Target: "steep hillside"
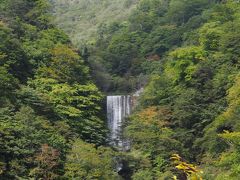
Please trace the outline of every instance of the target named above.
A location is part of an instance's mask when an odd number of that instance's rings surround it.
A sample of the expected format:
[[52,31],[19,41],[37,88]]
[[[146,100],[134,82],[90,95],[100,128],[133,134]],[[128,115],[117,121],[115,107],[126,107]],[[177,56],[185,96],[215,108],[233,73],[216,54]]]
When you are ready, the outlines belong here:
[[[240,44],[240,0],[138,0],[124,0],[92,0],[52,1],[54,6],[50,6],[49,0],[0,0],[0,153],[0,179],[36,179],[53,180],[57,179],[144,180],[168,179],[185,180],[195,179],[200,180],[240,180]],[[104,97],[93,82],[106,93],[130,93],[144,85],[144,90],[134,111],[123,124],[119,135],[129,140],[131,147],[129,151],[120,152],[117,147],[110,146],[103,109]],[[50,10],[55,11],[56,23],[69,34],[77,46],[73,47],[68,35],[53,24]],[[118,97],[114,99],[112,109],[117,109],[119,113],[123,104]]]
[[[118,22],[113,26],[106,27],[104,31],[98,32],[94,49],[90,48],[86,56],[91,67],[98,86],[103,90],[109,92],[130,92],[145,84],[145,91],[141,97],[139,109],[130,117],[125,129],[125,134],[131,141],[131,150],[126,159],[132,172],[129,176],[134,180],[170,179],[176,174],[176,178],[181,180],[192,179],[215,179],[219,180],[228,179],[234,180],[240,179],[240,149],[239,145],[240,129],[239,121],[240,107],[239,83],[240,71],[240,38],[239,34],[240,20],[240,1],[232,0],[141,0],[137,8],[131,14],[124,24]],[[187,160],[201,165],[204,174],[194,166],[181,161]],[[172,154],[177,167],[173,169],[170,161]],[[144,84],[145,78],[148,82]]]
[[[114,179],[117,175],[111,167],[112,158],[107,157],[108,161],[103,161],[106,159],[104,154],[108,151],[107,156],[112,152],[109,148],[101,148],[95,149],[95,145],[99,146],[105,144],[107,130],[105,124],[101,108],[103,97],[91,80],[89,73],[89,69],[86,65],[85,61],[79,56],[79,52],[73,47],[67,35],[61,30],[52,25],[51,18],[49,14],[49,4],[47,0],[8,0],[0,2],[0,95],[0,179],[46,179],[50,180],[57,179],[73,179],[73,167],[77,167],[82,173],[85,167],[79,165],[75,158],[72,158],[76,152],[75,147],[83,154],[81,156],[77,151],[79,159],[91,164],[91,169],[98,172],[94,177],[96,178],[105,176],[109,179]],[[95,166],[90,158],[84,158],[89,156],[99,163]],[[78,175],[78,179],[85,179],[85,173],[82,178]],[[87,142],[93,143],[96,145],[88,144]]]
[[97,30],[99,26],[105,24],[109,24],[116,21],[121,21],[127,18],[130,13],[135,7],[139,0],[52,0],[53,6],[53,13],[55,17],[55,23],[69,35],[74,44],[78,45],[86,42],[87,41],[94,41],[93,36],[97,35]]

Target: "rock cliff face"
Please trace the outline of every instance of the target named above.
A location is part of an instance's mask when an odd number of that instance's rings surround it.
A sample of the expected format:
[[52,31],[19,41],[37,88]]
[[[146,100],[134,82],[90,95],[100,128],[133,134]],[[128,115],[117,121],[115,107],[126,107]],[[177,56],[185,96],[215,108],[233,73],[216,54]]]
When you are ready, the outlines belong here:
[[132,109],[134,109],[138,104],[138,99],[143,92],[144,90],[143,86],[142,88],[141,88],[133,94],[130,96],[132,97],[131,101],[132,105]]

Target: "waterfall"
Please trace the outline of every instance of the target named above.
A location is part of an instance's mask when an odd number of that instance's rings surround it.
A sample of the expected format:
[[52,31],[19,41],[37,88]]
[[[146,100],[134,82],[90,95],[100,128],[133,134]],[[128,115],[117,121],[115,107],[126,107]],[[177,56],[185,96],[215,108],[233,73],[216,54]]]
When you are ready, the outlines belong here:
[[129,143],[122,138],[122,127],[124,120],[131,112],[131,96],[107,96],[107,111],[108,127],[110,131],[109,140],[110,140],[110,144],[121,149],[125,149],[129,147]]

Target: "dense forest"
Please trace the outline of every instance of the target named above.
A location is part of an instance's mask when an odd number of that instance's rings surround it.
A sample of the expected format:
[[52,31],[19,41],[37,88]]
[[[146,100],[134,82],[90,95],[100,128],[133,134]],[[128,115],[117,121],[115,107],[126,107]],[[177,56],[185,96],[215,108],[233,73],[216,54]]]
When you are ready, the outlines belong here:
[[82,46],[86,44],[94,44],[96,40],[95,36],[97,36],[99,27],[114,23],[119,21],[123,21],[127,19],[132,10],[136,7],[136,5],[139,0],[67,0],[50,0],[52,4],[51,12],[54,16],[53,22],[60,28],[64,30],[70,37],[73,44],[77,47]]
[[[139,180],[197,179],[236,180],[240,179],[240,121],[240,74],[240,2],[236,0],[129,0],[120,1],[75,0],[70,1],[58,0],[0,0],[0,159],[0,179],[38,179],[49,180],[53,179],[114,180],[128,179]],[[131,149],[125,152],[109,145],[107,136],[109,131],[106,124],[105,96],[109,94],[121,94],[132,93],[141,88],[145,88],[132,115],[125,121],[123,135],[131,141]],[[74,12],[83,11],[79,14],[65,14],[65,6],[75,8]],[[78,33],[77,25],[84,26],[89,19],[93,23],[79,29],[83,31]],[[120,172],[117,167],[120,161],[125,165]],[[108,9],[109,14],[102,17],[104,8]],[[113,10],[120,8],[117,14]]]

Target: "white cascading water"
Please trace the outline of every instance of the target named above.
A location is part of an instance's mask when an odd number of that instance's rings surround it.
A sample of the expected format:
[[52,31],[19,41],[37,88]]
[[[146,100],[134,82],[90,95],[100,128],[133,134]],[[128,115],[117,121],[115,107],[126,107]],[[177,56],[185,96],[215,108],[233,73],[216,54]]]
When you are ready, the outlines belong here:
[[109,140],[110,140],[110,144],[121,149],[125,149],[128,148],[129,144],[127,141],[123,140],[122,135],[122,127],[124,120],[131,112],[131,96],[107,96],[107,111],[108,127],[110,131]]

